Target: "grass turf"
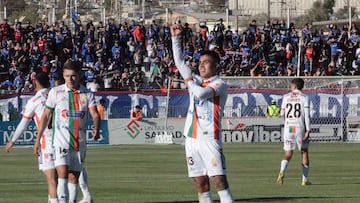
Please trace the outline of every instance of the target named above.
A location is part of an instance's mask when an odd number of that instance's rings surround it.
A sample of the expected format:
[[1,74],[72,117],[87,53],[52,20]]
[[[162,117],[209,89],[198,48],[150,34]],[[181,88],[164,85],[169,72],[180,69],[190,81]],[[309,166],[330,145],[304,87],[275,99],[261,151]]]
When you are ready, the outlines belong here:
[[[227,161],[228,175],[230,185],[237,202],[360,202],[360,195],[358,191],[360,187],[360,177],[359,144],[351,143],[324,143],[322,144],[312,144],[310,150],[310,159],[311,163],[310,176],[311,186],[301,187],[301,170],[300,153],[296,152],[288,168],[285,179],[284,186],[276,186],[276,180],[283,152],[281,144],[233,144],[223,145]],[[92,147],[88,149],[86,167],[89,177],[89,182],[94,199],[96,203],[155,202],[196,202],[197,196],[193,182],[187,176],[184,154],[184,146],[178,145],[122,145],[120,146],[112,146]],[[15,148],[8,154],[0,152],[0,203],[32,202],[31,203],[47,202],[47,191],[43,174],[37,170],[37,161],[30,148]],[[212,187],[214,199],[218,200],[218,196]],[[82,199],[80,194],[78,199]]]

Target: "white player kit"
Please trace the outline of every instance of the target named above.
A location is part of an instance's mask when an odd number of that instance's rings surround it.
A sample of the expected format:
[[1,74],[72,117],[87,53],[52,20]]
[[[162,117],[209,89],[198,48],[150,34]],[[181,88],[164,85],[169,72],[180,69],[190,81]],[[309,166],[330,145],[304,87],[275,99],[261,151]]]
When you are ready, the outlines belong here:
[[190,104],[184,128],[184,135],[186,136],[185,147],[189,177],[207,176],[226,175],[224,157],[222,152],[221,131],[221,120],[222,114],[227,98],[227,86],[223,80],[222,81],[218,75],[214,76],[203,82],[199,75],[192,75],[189,67],[187,66],[182,58],[181,47],[181,40],[174,38],[173,41],[173,46],[175,63],[183,78],[188,78],[192,76],[194,80],[188,81],[188,86],[190,98]]
[[[49,89],[45,88],[38,91],[27,103],[22,113],[23,118],[16,130],[12,138],[12,141],[15,142],[20,136],[24,131],[28,125],[31,119],[34,119],[35,124],[38,129],[40,126],[40,121],[45,107],[45,103],[49,93]],[[50,129],[46,128],[43,135],[40,140],[41,146],[41,152],[39,158],[39,169],[44,171],[55,168],[54,163],[54,150],[52,146],[52,133]],[[25,123],[22,122],[25,121]]]
[[55,151],[55,166],[64,165],[69,165],[69,170],[81,171],[83,166],[84,156],[86,156],[82,153],[86,148],[86,144],[85,125],[86,123],[88,110],[92,108],[96,108],[95,100],[91,91],[82,86],[81,85],[79,90],[75,91],[70,90],[65,83],[50,90],[48,98],[46,102],[46,108],[52,109],[54,111],[53,120],[54,135],[53,144]]
[[284,133],[284,151],[290,151],[295,150],[296,146],[297,146],[299,150],[303,149],[307,149],[309,145],[309,140],[306,144],[302,142],[306,131],[310,131],[310,106],[309,97],[300,91],[299,90],[295,90],[283,96],[281,108],[281,116],[285,116]]

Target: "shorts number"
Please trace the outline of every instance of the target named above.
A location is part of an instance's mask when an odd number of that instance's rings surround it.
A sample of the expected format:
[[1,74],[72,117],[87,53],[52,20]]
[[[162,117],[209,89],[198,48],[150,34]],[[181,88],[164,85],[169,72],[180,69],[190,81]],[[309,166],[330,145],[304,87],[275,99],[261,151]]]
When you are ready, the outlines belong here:
[[192,157],[188,157],[188,163],[190,166],[194,165],[194,162]]
[[299,118],[301,115],[301,107],[300,103],[294,103],[296,104],[288,103],[286,105],[287,112],[286,114],[286,118]]

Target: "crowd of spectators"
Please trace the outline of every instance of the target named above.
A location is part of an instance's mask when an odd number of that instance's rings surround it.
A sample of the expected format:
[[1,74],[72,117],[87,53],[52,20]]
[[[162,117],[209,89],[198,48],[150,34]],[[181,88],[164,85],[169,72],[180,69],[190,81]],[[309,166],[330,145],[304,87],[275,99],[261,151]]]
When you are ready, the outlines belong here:
[[[109,19],[107,23],[99,22],[95,24],[91,21],[84,24],[78,19],[73,18],[73,31],[62,21],[50,25],[43,21],[34,25],[29,22],[22,24],[19,20],[9,24],[6,19],[0,24],[0,75],[1,89],[20,92],[32,91],[34,87],[34,79],[36,74],[40,72],[48,73],[52,82],[60,77],[62,65],[68,59],[79,60],[83,66],[84,74],[84,84],[93,91],[104,90],[125,90],[136,91],[142,89],[163,89],[171,77],[171,87],[175,89],[181,89],[181,78],[172,59],[171,38],[169,24],[160,25],[154,20],[149,26],[145,26],[143,20],[127,22],[117,25],[114,19]],[[220,74],[224,76],[289,76],[296,75],[298,63],[300,63],[300,74],[308,76],[341,75],[359,75],[360,54],[359,41],[359,29],[354,25],[349,29],[345,24],[341,29],[334,25],[329,25],[327,29],[312,29],[311,25],[306,24],[301,29],[293,24],[286,26],[284,22],[267,22],[260,27],[253,19],[245,31],[233,30],[229,27],[225,28],[224,21],[220,19],[213,27],[209,28],[204,21],[197,27],[192,27],[187,23],[178,22],[183,24],[183,47],[185,62],[196,72],[201,51],[209,49],[218,52],[222,59]],[[298,54],[300,44],[302,51]]]

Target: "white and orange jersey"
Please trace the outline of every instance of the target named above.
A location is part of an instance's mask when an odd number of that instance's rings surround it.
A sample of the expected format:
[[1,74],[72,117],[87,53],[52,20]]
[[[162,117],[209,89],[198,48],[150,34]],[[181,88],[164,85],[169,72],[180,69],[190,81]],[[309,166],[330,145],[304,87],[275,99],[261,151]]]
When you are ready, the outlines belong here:
[[281,116],[284,116],[285,120],[285,127],[291,126],[295,126],[300,128],[304,128],[306,131],[310,130],[310,104],[309,97],[305,94],[298,90],[295,90],[283,96],[283,98],[281,108]]
[[192,75],[191,70],[186,64],[183,59],[181,37],[172,37],[173,53],[175,63],[182,77],[186,79],[192,76],[193,80],[187,82],[189,91],[190,103],[185,124],[184,135],[191,138],[198,139],[218,140],[221,141],[221,120],[227,97],[227,86],[223,80],[217,75],[205,81],[198,75]]
[[190,137],[198,139],[210,139],[221,140],[221,120],[223,112],[227,97],[227,86],[223,80],[221,80],[219,76],[215,76],[205,81],[201,81],[201,78],[199,76],[195,76],[193,81],[189,81],[188,83],[190,99],[190,104],[186,120],[185,125],[184,135]]
[[[46,100],[48,96],[49,91],[48,87],[40,90],[32,97],[28,101],[22,113],[23,117],[22,120],[18,126],[12,138],[12,141],[16,141],[23,132],[24,132],[28,125],[30,120],[33,119],[35,122],[37,128],[41,127],[40,126],[40,123],[41,117],[44,111],[45,105]],[[50,129],[46,128],[43,135],[41,139],[41,147],[43,150],[48,148],[46,147],[51,147],[52,134]]]
[[66,84],[64,84],[53,88],[50,90],[48,98],[46,101],[46,108],[53,110],[53,146],[61,148],[73,150],[78,151],[86,147],[86,139],[85,130],[87,119],[89,109],[95,109],[96,105],[93,93],[84,86],[80,86],[79,90],[73,91],[66,86]]

